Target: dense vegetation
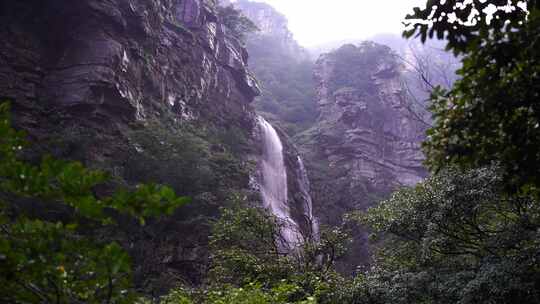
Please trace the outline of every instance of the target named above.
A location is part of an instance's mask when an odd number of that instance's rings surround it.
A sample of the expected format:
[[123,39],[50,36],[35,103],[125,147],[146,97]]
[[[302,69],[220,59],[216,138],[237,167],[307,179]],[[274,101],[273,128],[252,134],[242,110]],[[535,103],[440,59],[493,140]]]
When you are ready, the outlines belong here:
[[[211,223],[209,270],[203,284],[197,287],[181,284],[164,297],[137,294],[133,289],[128,253],[113,237],[96,232],[111,226],[121,231],[123,219],[128,218],[143,226],[149,218],[169,214],[189,200],[185,197],[178,197],[171,188],[154,184],[140,185],[131,189],[99,190],[109,179],[106,173],[87,169],[79,163],[45,157],[37,164],[25,159],[26,144],[22,134],[11,128],[7,104],[0,105],[0,283],[0,301],[8,303],[182,303],[269,303],[540,303],[540,204],[538,200],[540,144],[538,126],[539,71],[538,53],[540,6],[536,1],[529,1],[527,10],[521,9],[525,2],[511,1],[513,10],[498,6],[492,15],[483,10],[495,4],[506,5],[507,1],[428,1],[427,9],[417,9],[410,18],[412,28],[406,35],[436,36],[448,39],[448,48],[463,57],[462,79],[450,90],[434,89],[431,100],[435,124],[425,145],[428,163],[432,169],[433,176],[414,188],[400,190],[367,212],[351,213],[345,220],[370,227],[378,247],[370,269],[358,269],[354,278],[343,277],[334,270],[335,261],[346,251],[350,240],[345,228],[322,229],[320,236],[306,241],[303,247],[286,254],[280,247],[280,221],[263,211],[246,195],[233,195],[235,186],[218,178],[232,174],[246,175],[236,159],[234,150],[242,140],[234,129],[219,133],[215,139],[196,130],[181,130],[178,135],[159,128],[135,128],[130,137],[140,151],[140,165],[166,158],[172,168],[185,168],[185,173],[175,169],[154,173],[148,180],[179,180],[197,196],[216,183],[224,198],[228,188],[235,204],[220,210],[220,218]],[[469,15],[478,12],[475,22],[470,22]],[[37,214],[36,209],[51,211]],[[137,167],[129,171],[137,176]]]
[[243,42],[246,38],[246,36],[258,30],[257,26],[248,18],[244,15],[232,5],[226,6],[218,6],[218,14],[223,23],[230,32],[231,35],[236,38]]
[[[307,58],[307,54],[299,54],[293,52],[281,41],[277,37],[262,35],[257,35],[248,40],[247,45],[250,55],[250,67],[260,82],[262,89],[262,95],[254,101],[256,109],[273,122],[281,126],[289,136],[293,136],[311,127],[316,121],[318,115],[315,92],[315,83],[313,76],[314,63]],[[299,55],[306,57],[298,59]]]
[[391,58],[394,57],[393,52],[389,47],[378,45],[372,42],[361,42],[358,46],[350,45],[343,46],[331,54],[335,57],[336,65],[331,82],[330,91],[335,92],[340,89],[353,88],[365,93],[366,95],[372,94],[375,89],[374,85],[369,73],[365,73],[365,71],[372,71],[381,63],[376,60]]
[[[450,91],[435,89],[431,102],[436,126],[429,131],[430,138],[425,144],[429,164],[434,171],[450,162],[463,167],[476,167],[497,164],[501,166],[508,189],[514,192],[523,191],[536,191],[540,183],[539,177],[540,115],[539,99],[540,67],[539,39],[540,31],[540,14],[538,1],[509,1],[511,9],[504,9],[508,1],[475,1],[466,5],[455,14],[454,2],[448,1],[444,5],[430,6],[425,10],[418,10],[410,17],[412,29],[406,33],[409,37],[417,33],[423,40],[434,35],[448,40],[447,48],[457,54],[463,56],[463,67],[459,73],[461,78]],[[473,10],[481,12],[470,23],[466,20]],[[417,20],[437,20],[431,26]],[[528,11],[522,8],[528,5]]]
[[[133,302],[134,296],[130,274],[130,258],[113,239],[99,238],[99,234],[87,231],[97,231],[106,226],[114,226],[118,229],[118,216],[123,215],[136,218],[142,226],[148,217],[170,214],[178,207],[189,200],[184,197],[177,197],[171,188],[151,184],[138,186],[133,190],[119,189],[110,195],[96,195],[96,189],[110,178],[105,173],[84,168],[80,163],[56,160],[47,156],[36,166],[20,158],[27,144],[22,133],[11,129],[7,103],[1,103],[0,108],[0,187],[0,270],[0,299],[6,303],[30,303]],[[37,218],[34,209],[48,210],[46,216]],[[69,216],[58,216],[62,211]]]

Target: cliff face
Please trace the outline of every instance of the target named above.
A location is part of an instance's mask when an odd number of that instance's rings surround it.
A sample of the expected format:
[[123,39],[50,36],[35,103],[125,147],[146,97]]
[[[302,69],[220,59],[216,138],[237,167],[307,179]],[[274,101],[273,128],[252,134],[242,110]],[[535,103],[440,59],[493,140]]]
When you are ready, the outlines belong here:
[[[228,114],[238,113],[259,93],[253,79],[246,69],[247,54],[238,41],[227,38],[217,16],[213,2],[204,0],[182,0],[138,1],[116,0],[100,1],[86,0],[66,5],[64,1],[53,0],[41,3],[34,1],[19,3],[2,1],[2,18],[7,26],[0,30],[5,45],[0,51],[0,89],[4,96],[14,98],[17,104],[32,106],[36,103],[51,108],[83,108],[94,115],[118,116],[112,113],[120,111],[126,120],[145,119],[165,110],[174,113],[178,118],[187,120],[212,115],[218,119],[224,112]],[[224,95],[228,102],[221,102]]]
[[[426,173],[422,166],[423,156],[419,147],[425,130],[422,123],[414,119],[410,112],[411,103],[407,98],[401,81],[402,67],[388,47],[366,41],[358,46],[346,45],[331,53],[322,55],[316,63],[315,74],[320,115],[316,126],[296,137],[309,162],[314,189],[316,212],[324,223],[336,224],[344,213],[367,208],[386,196],[392,191],[401,186],[411,186],[422,180]],[[354,261],[368,259],[368,249],[365,240],[366,234],[358,230]]]
[[319,124],[319,135],[317,141],[331,167],[343,166],[352,180],[365,179],[373,186],[382,191],[399,186],[411,186],[421,181],[424,171],[422,164],[423,158],[420,147],[424,132],[423,125],[413,119],[407,107],[411,106],[406,98],[400,77],[400,66],[387,47],[370,43],[365,43],[357,47],[353,45],[345,45],[334,53],[324,55],[318,60],[315,75],[318,86],[318,101],[321,114]]
[[249,192],[249,176],[253,169],[249,161],[259,153],[252,134],[255,126],[255,114],[250,104],[259,91],[255,81],[247,69],[247,53],[238,40],[228,35],[218,16],[215,2],[203,0],[83,0],[67,3],[61,0],[45,1],[0,1],[0,36],[4,46],[0,50],[0,98],[12,101],[16,126],[27,131],[38,155],[52,152],[56,157],[82,160],[86,165],[110,171],[115,182],[128,187],[141,182],[155,182],[171,185],[179,194],[191,196],[194,201],[171,218],[149,223],[144,229],[129,221],[114,231],[98,232],[125,243],[134,259],[137,286],[150,292],[157,288],[166,289],[178,276],[194,283],[199,283],[207,267],[208,218],[215,217],[232,193],[243,192],[257,200],[259,195]]

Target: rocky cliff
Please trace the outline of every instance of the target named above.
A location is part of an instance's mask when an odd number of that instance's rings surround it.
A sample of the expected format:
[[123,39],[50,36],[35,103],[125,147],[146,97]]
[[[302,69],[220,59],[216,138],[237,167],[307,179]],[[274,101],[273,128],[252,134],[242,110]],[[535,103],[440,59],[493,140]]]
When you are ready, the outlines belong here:
[[[36,149],[33,158],[44,153],[53,153],[56,157],[82,160],[86,165],[110,171],[115,183],[129,187],[141,182],[154,182],[172,185],[178,194],[191,196],[194,201],[170,218],[165,218],[142,227],[128,221],[113,231],[95,231],[105,236],[122,242],[134,258],[136,284],[145,293],[158,293],[176,284],[180,280],[196,284],[201,282],[207,269],[209,220],[219,215],[219,209],[236,197],[256,202],[261,201],[250,182],[256,170],[255,160],[261,152],[256,129],[256,115],[250,103],[261,91],[247,67],[248,54],[242,43],[223,24],[215,0],[82,0],[67,4],[62,0],[45,1],[0,1],[1,38],[4,43],[0,51],[0,97],[12,101],[16,127],[26,130]],[[295,172],[298,165],[290,161],[288,171]],[[298,156],[295,150],[287,148],[290,155]]]
[[[316,126],[296,137],[299,144],[309,160],[309,166],[314,188],[316,214],[327,224],[337,224],[344,213],[354,210],[364,210],[397,188],[404,186],[411,186],[422,180],[426,173],[422,166],[423,156],[419,145],[424,137],[425,125],[413,118],[410,112],[411,101],[407,98],[401,79],[403,68],[390,48],[370,42],[365,42],[358,45],[345,45],[333,52],[322,55],[316,63],[315,74],[320,115]],[[368,256],[364,233],[358,232],[354,259],[366,261]]]
[[315,75],[318,85],[318,100],[320,112],[318,143],[322,145],[323,152],[332,167],[344,165],[353,180],[365,178],[378,189],[384,190],[388,187],[411,186],[420,181],[424,173],[421,163],[423,159],[419,143],[423,140],[424,126],[412,118],[408,108],[411,102],[407,100],[400,76],[400,65],[390,49],[384,46],[367,42],[358,46],[350,45],[343,46],[334,53],[324,55],[318,60]]
[[[2,2],[2,18],[8,26],[2,27],[1,32],[5,45],[1,50],[0,88],[4,96],[14,98],[18,106],[39,104],[49,109],[83,108],[94,115],[109,116],[116,111],[121,111],[127,120],[140,120],[157,115],[161,112],[170,111],[180,119],[188,120],[204,116],[226,117],[223,113],[241,113],[259,92],[252,77],[246,70],[247,53],[238,41],[227,36],[223,27],[219,22],[213,1],[195,0],[129,1],[118,0],[100,1],[85,0],[67,5],[62,1],[55,0],[42,3],[35,1],[20,3]],[[221,101],[225,95],[227,102]]]
[[271,6],[265,3],[247,0],[238,0],[233,5],[256,24],[259,30],[251,36],[248,42],[248,50],[250,42],[253,44],[264,42],[271,37],[273,41],[273,48],[278,47],[280,52],[284,55],[294,58],[299,61],[301,61],[309,59],[309,53],[297,43],[288,27],[288,21],[286,17]]

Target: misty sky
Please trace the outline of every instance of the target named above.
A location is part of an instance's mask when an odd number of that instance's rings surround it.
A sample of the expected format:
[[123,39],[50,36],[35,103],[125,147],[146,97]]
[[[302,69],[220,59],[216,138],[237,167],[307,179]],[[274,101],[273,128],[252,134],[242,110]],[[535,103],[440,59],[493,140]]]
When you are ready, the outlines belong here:
[[289,27],[300,44],[307,47],[314,46],[328,42],[350,39],[364,39],[379,33],[402,33],[402,26],[401,22],[406,14],[412,12],[412,7],[425,5],[426,0],[254,0],[258,2],[265,2],[275,7],[289,19]]

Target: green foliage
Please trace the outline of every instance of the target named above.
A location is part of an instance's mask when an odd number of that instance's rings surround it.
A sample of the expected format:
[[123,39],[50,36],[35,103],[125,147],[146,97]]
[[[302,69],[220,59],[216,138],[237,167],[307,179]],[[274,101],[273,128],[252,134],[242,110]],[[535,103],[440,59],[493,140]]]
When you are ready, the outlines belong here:
[[340,229],[323,230],[320,241],[308,240],[302,248],[298,248],[289,253],[283,249],[281,237],[281,224],[277,219],[266,214],[266,211],[248,207],[242,199],[237,199],[237,205],[231,208],[222,208],[222,216],[213,226],[210,244],[212,255],[211,272],[206,285],[206,289],[189,290],[182,288],[174,290],[161,300],[165,303],[214,303],[218,304],[233,303],[288,303],[308,304],[323,303],[342,303],[342,299],[348,298],[349,289],[341,288],[350,284],[333,270],[333,264],[340,255],[349,236]]
[[250,56],[250,67],[262,86],[262,95],[255,100],[255,106],[258,111],[263,112],[268,119],[279,122],[280,126],[291,136],[304,131],[315,123],[318,116],[316,101],[315,84],[313,73],[314,63],[309,60],[296,58],[299,56],[308,56],[301,53],[297,54],[291,51],[290,47],[284,46],[282,41],[273,36],[261,35],[254,35],[248,41],[247,46]]
[[[475,0],[465,5],[460,1],[464,9],[454,9],[455,1],[447,1],[442,5],[429,0],[426,10],[415,9],[415,15],[409,16],[411,29],[404,34],[410,37],[416,33],[425,39],[434,35],[448,39],[447,49],[463,56],[463,67],[459,72],[461,78],[450,91],[439,89],[434,91],[431,100],[435,123],[424,146],[428,157],[428,164],[434,171],[450,163],[466,168],[472,168],[495,164],[501,166],[507,189],[512,192],[524,191],[537,192],[540,185],[540,152],[540,109],[538,101],[540,96],[540,10],[537,1],[520,2],[528,9],[518,6],[519,1],[510,1],[509,10],[499,6],[491,16],[483,10],[494,5],[507,5],[507,1],[483,1]],[[479,12],[471,24],[465,22],[474,8]],[[450,22],[454,16],[458,20]]]
[[[10,125],[8,103],[1,103],[0,111],[0,197],[6,201],[0,210],[0,300],[11,303],[100,303],[104,302],[131,303],[134,297],[131,286],[129,257],[119,245],[82,233],[82,227],[98,228],[104,225],[114,225],[113,213],[122,214],[138,219],[143,225],[146,218],[171,213],[189,200],[184,197],[177,197],[172,189],[157,185],[139,185],[133,192],[122,188],[109,196],[97,196],[95,189],[107,181],[108,177],[105,173],[84,168],[80,163],[58,160],[45,156],[39,165],[30,164],[19,157],[27,145],[21,132],[14,131]],[[25,208],[19,205],[21,199],[33,201],[40,206],[52,207],[65,206],[72,215],[62,221],[52,221],[46,217],[41,219],[27,216]]]
[[232,35],[241,41],[245,41],[246,35],[255,32],[259,30],[257,26],[247,17],[239,10],[235,9],[233,5],[231,5],[224,7],[218,5],[218,14],[221,20],[226,27],[230,30]]
[[206,303],[213,304],[275,304],[284,304],[288,303],[307,304],[315,304],[317,303],[313,297],[309,297],[304,300],[291,302],[289,298],[297,292],[298,287],[291,284],[283,283],[268,291],[264,290],[260,285],[254,284],[250,284],[244,288],[228,288],[223,291],[216,291],[210,292],[208,299]]
[[294,301],[289,300],[291,296],[297,292],[299,287],[282,281],[279,285],[271,289],[265,289],[259,284],[251,283],[244,287],[225,286],[221,288],[208,290],[203,293],[198,293],[188,292],[183,289],[178,289],[174,290],[168,295],[160,300],[162,304],[188,304],[195,303],[218,304],[314,304],[318,303],[314,297],[308,297],[304,300]]
[[163,304],[193,304],[194,302],[192,299],[193,295],[186,291],[187,290],[179,289],[173,289],[169,294],[165,296],[160,299],[160,303]]
[[350,44],[343,46],[330,55],[335,59],[335,69],[330,80],[330,88],[333,93],[340,89],[347,88],[353,88],[367,94],[372,94],[376,88],[375,87],[369,73],[365,72],[374,70],[381,61],[397,60],[392,50],[388,47],[368,41],[356,46]]
[[343,253],[350,236],[339,228],[329,229],[323,227],[320,240],[306,240],[303,246],[290,252],[285,251],[282,245],[281,234],[282,223],[273,217],[266,215],[265,211],[253,208],[247,208],[239,205],[231,209],[224,209],[220,220],[215,223],[211,239],[211,245],[213,256],[213,267],[211,279],[211,285],[217,287],[231,284],[238,287],[244,287],[250,291],[267,293],[269,303],[333,303],[339,294],[337,290],[339,285],[344,284],[344,279],[335,272],[333,268],[334,263]]
[[84,302],[97,303],[110,300],[115,303],[130,303],[133,297],[130,287],[130,269],[129,258],[117,244],[99,244],[91,240],[79,237],[71,226],[60,223],[51,223],[38,220],[32,220],[22,217],[14,222],[9,222],[4,218],[2,222],[2,236],[0,240],[2,256],[0,260],[2,273],[0,291],[0,297],[3,301],[19,303],[61,303]]
[[274,218],[268,216],[261,210],[254,208],[246,208],[238,205],[229,209],[223,208],[220,219],[213,226],[212,233],[210,239],[210,244],[213,260],[210,276],[212,281],[219,284],[233,284],[241,286],[254,282],[263,282],[269,285],[275,284],[288,275],[293,269],[290,259],[284,254],[280,244],[280,233],[278,221]]
[[[468,1],[464,0],[452,1],[440,1],[428,0],[425,8],[416,7],[413,14],[407,16],[405,24],[408,28],[404,33],[405,37],[420,36],[423,43],[429,38],[445,39],[449,42],[447,48],[458,54],[466,54],[477,49],[490,41],[497,40],[509,33],[523,30],[528,11],[534,15],[534,11],[540,8],[538,1],[503,0],[488,1],[476,0]],[[492,14],[487,14],[491,9],[495,9]],[[528,9],[522,8],[524,4]]]
[[447,170],[429,179],[415,188],[398,191],[389,199],[358,218],[373,229],[375,236],[383,237],[374,268],[365,275],[367,284],[364,288],[373,296],[380,297],[384,303],[537,303],[540,299],[540,270],[537,261],[540,250],[539,234],[540,222],[540,208],[538,202],[528,196],[508,197],[502,192],[503,182],[496,169],[476,169],[464,173],[453,170]]
[[161,183],[174,185],[176,190],[194,196],[206,192],[214,192],[224,199],[235,189],[240,189],[249,183],[249,167],[240,158],[248,145],[244,133],[235,127],[223,130],[187,125],[170,128],[158,122],[154,121],[129,132],[128,136],[137,153],[130,155],[129,164],[126,170],[126,176],[127,180],[138,179],[143,176],[146,181],[157,181]]

